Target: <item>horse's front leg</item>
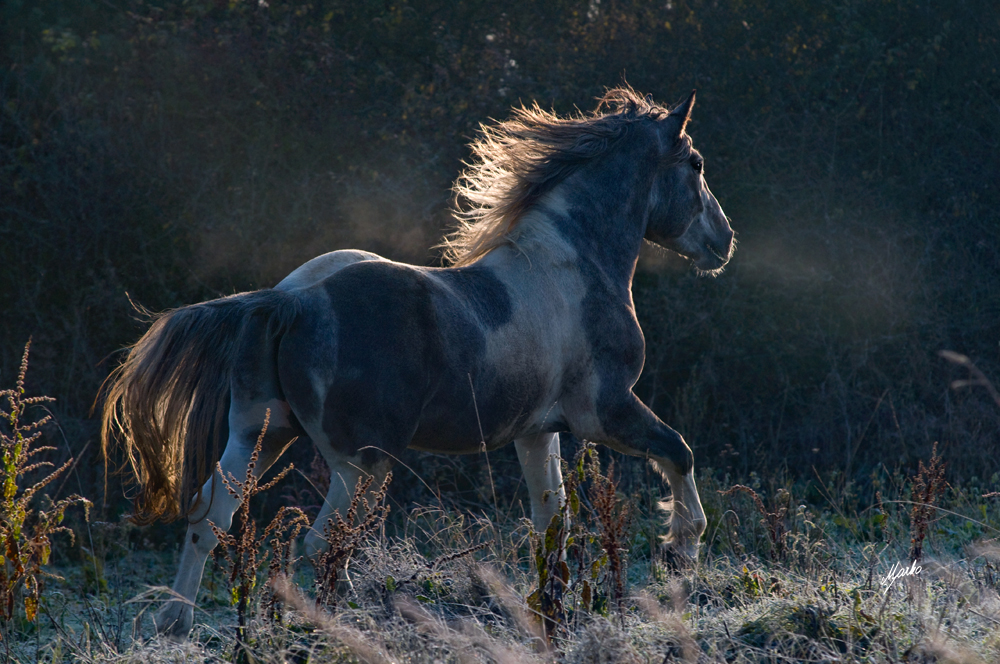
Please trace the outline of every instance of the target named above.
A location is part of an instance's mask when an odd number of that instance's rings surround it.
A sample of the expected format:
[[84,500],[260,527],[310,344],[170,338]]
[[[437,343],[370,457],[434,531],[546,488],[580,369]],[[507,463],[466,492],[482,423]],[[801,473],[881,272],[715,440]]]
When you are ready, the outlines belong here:
[[692,452],[680,434],[665,424],[630,391],[623,401],[598,408],[600,435],[586,437],[629,455],[647,458],[653,466],[668,482],[672,493],[672,512],[666,545],[667,551],[696,560],[700,538],[708,525],[696,487]]
[[532,523],[536,532],[544,533],[560,506],[565,503],[566,495],[562,480],[560,464],[560,442],[558,433],[547,433],[515,439],[515,446],[529,493],[531,504]]

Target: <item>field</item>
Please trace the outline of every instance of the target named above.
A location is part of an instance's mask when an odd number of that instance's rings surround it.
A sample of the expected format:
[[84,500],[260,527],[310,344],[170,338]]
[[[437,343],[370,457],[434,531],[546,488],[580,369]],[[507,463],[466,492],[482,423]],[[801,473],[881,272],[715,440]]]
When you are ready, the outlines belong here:
[[[4,420],[2,652],[11,661],[746,661],[999,662],[1000,409],[987,380],[1000,381],[1000,16],[990,0],[789,2],[685,0],[418,1],[10,0],[0,4],[0,383],[11,398],[56,397],[23,406],[22,423],[52,418],[21,435]],[[351,558],[353,588],[316,601],[316,573],[305,559],[293,564],[293,581],[307,599],[285,598],[279,620],[269,619],[267,569],[246,594],[244,649],[225,559],[209,563],[191,642],[177,645],[153,640],[150,616],[174,573],[182,529],[177,523],[135,527],[126,519],[134,489],[119,457],[102,459],[98,437],[101,384],[147,327],[136,307],[158,311],[274,284],[305,260],[332,249],[358,248],[426,266],[443,264],[437,244],[453,225],[451,189],[479,125],[534,101],[561,114],[593,111],[596,96],[623,82],[667,105],[698,89],[690,133],[706,160],[706,178],[737,231],[738,250],[722,276],[700,279],[685,259],[644,248],[632,286],[647,356],[635,393],[690,443],[709,524],[697,566],[658,559],[666,486],[640,461],[599,450],[602,477],[614,466],[614,489],[598,507],[596,470],[584,480],[566,570],[551,564],[525,521],[528,500],[513,449],[459,458],[410,453],[395,470],[386,522],[358,542]],[[281,462],[297,468],[248,507],[261,530],[285,506],[314,514],[324,474],[309,445],[295,445]],[[602,542],[602,519],[626,504],[632,515],[628,530]],[[584,443],[566,438],[562,456],[570,468]],[[17,379],[27,339],[31,358],[22,386]],[[39,431],[35,456],[25,457],[24,439]],[[914,572],[882,584],[894,566]]]
[[[51,567],[24,565],[36,582],[17,592],[4,575],[5,600],[33,607],[35,615],[11,612],[3,623],[3,648],[7,661],[166,662],[184,661],[291,662],[645,662],[654,660],[696,662],[990,662],[1000,657],[1000,548],[995,544],[1000,527],[997,497],[976,486],[948,486],[938,448],[914,477],[872,473],[878,504],[861,509],[851,485],[813,485],[823,498],[814,504],[801,484],[769,482],[765,489],[754,472],[751,486],[717,483],[710,468],[701,488],[709,525],[700,561],[665,560],[659,555],[663,505],[658,504],[660,488],[636,471],[636,461],[621,458],[604,465],[596,447],[580,443],[572,453],[565,445],[567,505],[543,534],[535,533],[523,512],[524,488],[495,481],[517,467],[511,458],[486,459],[479,473],[491,491],[459,503],[423,481],[435,504],[399,506],[384,490],[375,496],[359,526],[351,516],[327,529],[332,552],[314,566],[296,556],[294,522],[281,510],[261,533],[255,521],[265,495],[242,484],[245,499],[231,538],[210,563],[199,597],[194,631],[187,642],[157,638],[150,618],[157,599],[165,596],[178,558],[176,546],[150,541],[150,530],[127,523],[88,522],[49,537],[36,525],[32,541],[8,527],[28,486],[16,487],[35,439],[16,436],[33,427],[21,416],[40,404],[24,403],[10,390],[12,436],[3,438],[9,491],[3,506],[3,536],[8,554],[37,551],[40,532],[59,554]],[[301,483],[285,482],[284,502],[305,506],[320,500],[324,475],[318,455]],[[347,559],[349,584],[336,578]],[[62,551],[71,535],[79,544]],[[365,491],[359,483],[356,505]]]

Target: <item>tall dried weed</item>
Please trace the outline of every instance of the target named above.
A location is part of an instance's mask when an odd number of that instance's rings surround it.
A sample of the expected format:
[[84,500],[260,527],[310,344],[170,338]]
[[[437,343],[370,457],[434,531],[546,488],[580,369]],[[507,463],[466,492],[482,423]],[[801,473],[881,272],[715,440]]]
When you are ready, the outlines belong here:
[[15,388],[0,391],[0,399],[6,398],[9,410],[0,410],[0,416],[6,426],[0,428],[0,450],[3,454],[0,475],[0,579],[0,639],[7,633],[4,640],[9,653],[9,630],[19,595],[23,600],[25,618],[32,623],[36,619],[43,590],[44,566],[48,565],[51,552],[51,535],[62,532],[73,538],[73,531],[61,525],[66,509],[73,505],[83,505],[87,519],[92,502],[76,494],[56,501],[51,499],[46,509],[34,509],[31,502],[39,492],[68,470],[74,462],[72,458],[40,479],[21,487],[29,473],[54,466],[51,462],[38,460],[38,455],[56,450],[51,446],[32,447],[42,435],[40,428],[52,420],[51,414],[23,423],[26,412],[30,407],[53,401],[47,396],[25,397],[24,381],[28,364],[30,341],[25,346]]
[[[344,581],[350,559],[358,545],[382,526],[389,512],[389,507],[386,503],[388,487],[392,480],[391,471],[385,477],[380,487],[372,496],[372,503],[365,497],[374,479],[371,475],[359,477],[345,520],[337,510],[324,526],[323,534],[328,546],[314,561],[316,605],[336,607],[339,582]],[[364,517],[358,522],[359,508],[363,508]]]
[[923,554],[923,544],[927,534],[927,529],[936,511],[935,505],[943,495],[946,484],[944,477],[946,465],[937,454],[937,443],[934,444],[929,465],[925,466],[922,459],[919,463],[918,472],[911,480],[911,499],[913,503],[910,516],[910,548],[909,557],[912,562],[920,560]]
[[[267,409],[261,432],[257,439],[247,468],[245,480],[241,482],[232,475],[227,476],[223,473],[221,463],[216,463],[219,476],[228,493],[240,500],[236,515],[239,524],[235,535],[226,532],[210,521],[213,532],[221,545],[221,552],[230,570],[229,581],[232,591],[232,602],[237,608],[237,657],[244,660],[247,632],[247,619],[260,568],[270,557],[269,579],[287,573],[292,543],[301,531],[308,526],[308,518],[299,508],[283,506],[258,537],[256,523],[250,513],[250,503],[254,496],[273,487],[295,467],[291,463],[267,483],[261,485],[255,470],[270,420],[270,409]],[[270,616],[280,618],[279,600],[273,596],[265,602]],[[263,547],[270,540],[273,549],[269,552]]]

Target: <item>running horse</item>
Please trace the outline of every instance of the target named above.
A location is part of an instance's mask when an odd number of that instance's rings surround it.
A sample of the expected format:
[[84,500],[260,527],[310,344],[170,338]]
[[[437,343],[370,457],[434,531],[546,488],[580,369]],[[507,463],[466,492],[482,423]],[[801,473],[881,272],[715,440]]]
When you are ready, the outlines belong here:
[[456,183],[458,229],[443,242],[449,268],[422,267],[394,262],[366,252],[336,251],[307,262],[272,289],[243,293],[169,311],[157,317],[109,380],[103,415],[102,447],[106,455],[117,440],[137,479],[133,518],[143,523],[187,517],[188,525],[172,597],[154,617],[159,633],[186,636],[206,560],[218,541],[209,522],[228,530],[238,499],[219,487],[219,471],[242,478],[268,409],[272,417],[254,473],[263,474],[295,438],[310,438],[331,468],[330,490],[304,546],[310,556],[323,550],[322,528],[335,509],[344,515],[358,476],[372,474],[378,483],[405,447],[437,453],[478,453],[514,442],[529,493],[534,527],[544,531],[564,496],[559,461],[560,431],[648,460],[671,486],[672,508],[665,546],[678,555],[695,558],[706,521],[694,480],[692,452],[680,434],[661,421],[632,391],[644,364],[644,338],[633,307],[631,284],[642,242],[647,240],[689,258],[700,273],[718,274],[734,252],[734,232],[704,178],[704,162],[685,131],[695,99],[694,91],[672,111],[625,87],[608,91],[592,114],[561,117],[536,105],[514,109],[509,120],[484,126],[472,144],[473,159]]

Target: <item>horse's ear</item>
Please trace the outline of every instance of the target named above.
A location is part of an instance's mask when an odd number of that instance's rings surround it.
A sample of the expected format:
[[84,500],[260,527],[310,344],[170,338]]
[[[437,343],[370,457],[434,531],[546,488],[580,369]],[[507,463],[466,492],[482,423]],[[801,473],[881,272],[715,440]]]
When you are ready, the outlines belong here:
[[693,89],[686,99],[677,105],[671,112],[668,117],[676,126],[676,135],[679,136],[684,130],[690,118],[697,92]]

